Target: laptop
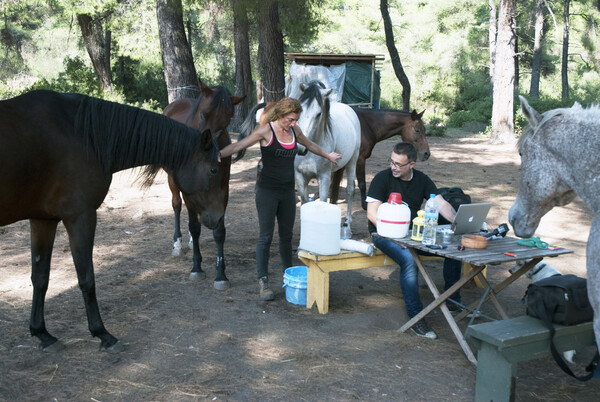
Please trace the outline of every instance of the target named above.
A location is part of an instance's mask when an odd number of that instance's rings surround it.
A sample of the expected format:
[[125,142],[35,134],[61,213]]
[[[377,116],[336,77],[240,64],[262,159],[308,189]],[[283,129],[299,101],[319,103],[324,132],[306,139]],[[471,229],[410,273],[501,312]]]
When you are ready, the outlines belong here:
[[440,225],[438,229],[446,227],[452,229],[456,235],[471,233],[478,233],[482,227],[483,222],[484,222],[491,207],[491,202],[481,203],[461,204],[455,216],[454,222],[450,225]]

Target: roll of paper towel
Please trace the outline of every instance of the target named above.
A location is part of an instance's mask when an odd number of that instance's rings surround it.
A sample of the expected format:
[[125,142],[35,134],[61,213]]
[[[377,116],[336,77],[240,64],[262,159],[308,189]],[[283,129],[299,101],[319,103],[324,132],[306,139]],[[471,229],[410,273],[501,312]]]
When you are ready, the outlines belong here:
[[374,255],[374,247],[370,244],[363,242],[355,240],[349,239],[341,239],[340,242],[340,248],[342,249],[354,251],[358,252],[372,256]]

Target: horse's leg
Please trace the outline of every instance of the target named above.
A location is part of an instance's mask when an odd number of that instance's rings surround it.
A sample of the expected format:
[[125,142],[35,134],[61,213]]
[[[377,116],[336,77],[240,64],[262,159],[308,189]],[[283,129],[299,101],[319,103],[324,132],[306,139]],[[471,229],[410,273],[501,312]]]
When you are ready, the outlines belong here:
[[119,352],[123,350],[122,344],[106,330],[102,321],[96,296],[95,279],[92,257],[97,217],[95,209],[79,215],[75,217],[65,218],[63,221],[68,234],[71,251],[78,278],[78,283],[82,293],[86,310],[88,322],[88,327],[92,335],[99,338],[101,342],[100,348],[110,352]]
[[296,187],[301,200],[302,204],[306,203],[308,199],[308,181],[310,180],[306,180],[303,174],[297,171],[295,173],[295,177]]
[[336,204],[338,200],[339,196],[339,189],[343,175],[343,171],[344,170],[340,169],[332,173],[332,176],[330,190],[330,201],[332,204]]
[[600,253],[598,252],[600,249],[600,216],[596,215],[593,219],[588,240],[586,251],[586,260],[588,284],[587,283],[589,301],[594,311],[594,316],[593,323],[596,339],[600,339]]
[[361,196],[361,205],[364,210],[368,209],[367,208],[366,195],[367,190],[366,181],[366,174],[365,176],[366,168],[366,159],[363,155],[359,155],[356,165],[356,169],[355,170],[359,188]]
[[331,180],[332,174],[330,170],[326,172],[321,174],[318,179],[319,179],[319,199],[323,202],[327,202],[328,200],[330,184],[331,184]]
[[346,166],[345,170],[347,179],[346,194],[347,192],[347,208],[346,223],[350,226],[352,219],[352,207],[353,197],[355,190],[356,165],[357,164],[351,162]]
[[45,326],[44,311],[45,296],[48,288],[51,258],[57,225],[59,221],[45,220],[35,220],[30,220],[31,232],[31,245],[32,267],[31,279],[33,287],[33,292],[32,307],[30,319],[30,333],[41,341],[40,348],[45,351],[57,351],[63,349],[64,345],[58,341],[55,337],[49,334]]
[[192,238],[193,248],[193,267],[189,277],[190,280],[200,280],[205,279],[206,275],[202,268],[201,269],[202,257],[199,245],[199,239],[201,231],[201,225],[199,221],[196,212],[191,211],[188,206],[189,224],[189,231]]
[[222,218],[219,223],[218,227],[213,230],[213,235],[217,248],[216,275],[213,285],[215,289],[220,290],[225,290],[230,287],[230,283],[225,274],[224,248],[224,244],[226,236],[226,231],[224,222],[224,218]]
[[175,184],[171,175],[168,175],[168,183],[170,190],[172,194],[172,206],[174,213],[174,230],[172,254],[174,256],[183,256],[182,241],[182,236],[180,228],[180,218],[182,207],[182,201],[179,188]]

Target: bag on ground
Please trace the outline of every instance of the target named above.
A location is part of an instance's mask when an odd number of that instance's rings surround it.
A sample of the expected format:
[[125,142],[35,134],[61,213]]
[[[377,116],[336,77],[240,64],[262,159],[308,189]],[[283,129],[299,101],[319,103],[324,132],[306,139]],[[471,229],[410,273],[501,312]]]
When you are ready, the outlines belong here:
[[555,361],[564,372],[581,381],[585,381],[591,378],[600,358],[598,351],[586,369],[590,374],[582,376],[576,376],[560,356],[554,344],[553,338],[555,333],[554,324],[567,325],[573,325],[593,320],[593,310],[589,302],[587,290],[587,281],[583,278],[568,274],[569,275],[556,275],[532,283],[528,286],[525,296],[527,303],[526,315],[541,319],[550,331],[550,348]]

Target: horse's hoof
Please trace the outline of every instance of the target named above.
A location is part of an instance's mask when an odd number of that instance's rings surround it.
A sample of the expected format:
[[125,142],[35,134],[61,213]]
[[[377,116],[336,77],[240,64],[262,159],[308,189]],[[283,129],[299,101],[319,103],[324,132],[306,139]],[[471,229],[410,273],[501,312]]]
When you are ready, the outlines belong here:
[[202,280],[206,278],[206,276],[205,272],[201,271],[202,272],[191,272],[189,276],[189,279],[192,281],[197,281]]
[[125,349],[123,344],[119,341],[116,342],[116,343],[111,346],[107,348],[103,348],[101,345],[100,349],[101,351],[105,351],[108,353],[112,354],[116,354],[121,352]]
[[215,280],[213,285],[216,290],[220,290],[221,291],[226,290],[230,288],[230,282],[227,280],[221,281],[217,281]]
[[181,238],[178,239],[178,240],[174,242],[172,250],[172,256],[179,257],[183,256],[185,254],[184,253],[181,242]]
[[44,352],[49,353],[56,353],[61,351],[65,349],[65,345],[61,342],[57,340],[57,341],[52,343],[52,344],[45,346],[40,345],[40,349]]

